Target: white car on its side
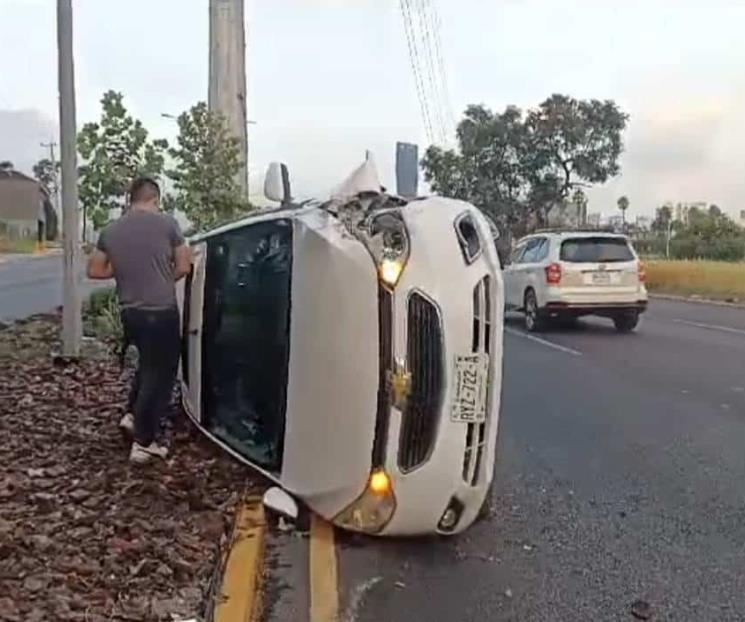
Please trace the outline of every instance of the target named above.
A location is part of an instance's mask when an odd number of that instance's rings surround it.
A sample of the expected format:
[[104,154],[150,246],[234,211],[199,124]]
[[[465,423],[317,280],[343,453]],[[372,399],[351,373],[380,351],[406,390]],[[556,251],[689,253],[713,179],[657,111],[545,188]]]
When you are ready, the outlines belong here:
[[504,284],[488,221],[471,204],[440,198],[409,200],[385,194],[369,160],[326,202],[291,202],[286,167],[273,166],[266,180],[267,197],[282,202],[282,208],[257,214],[192,239],[196,267],[180,290],[184,332],[182,391],[186,412],[207,436],[341,528],[379,535],[450,534],[461,532],[477,518],[490,488],[494,472],[502,376]]
[[611,318],[619,332],[631,332],[637,327],[640,316],[647,308],[648,299],[645,268],[626,236],[598,231],[564,231],[537,233],[520,240],[513,251],[509,265],[504,270],[506,308],[524,312],[527,331],[539,331],[550,321],[593,315]]

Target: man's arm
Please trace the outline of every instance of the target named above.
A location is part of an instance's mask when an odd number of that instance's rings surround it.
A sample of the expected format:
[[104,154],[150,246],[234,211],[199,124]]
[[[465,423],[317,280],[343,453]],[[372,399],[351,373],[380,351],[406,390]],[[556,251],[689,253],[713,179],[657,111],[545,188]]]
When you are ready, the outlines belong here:
[[99,249],[95,249],[89,259],[87,269],[87,275],[89,279],[106,280],[113,278],[114,276],[113,268],[106,253]]
[[188,243],[184,243],[174,249],[174,278],[177,281],[186,276],[191,272],[192,260],[192,254],[191,249]]

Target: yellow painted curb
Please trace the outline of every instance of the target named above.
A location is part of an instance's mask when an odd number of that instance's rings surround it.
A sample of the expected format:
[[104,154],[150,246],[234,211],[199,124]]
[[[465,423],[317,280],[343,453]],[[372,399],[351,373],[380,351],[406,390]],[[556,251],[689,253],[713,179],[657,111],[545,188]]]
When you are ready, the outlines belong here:
[[333,526],[314,514],[311,525],[310,546],[310,622],[337,622],[339,605],[337,561],[335,546]]
[[214,622],[251,622],[259,608],[259,589],[263,566],[266,525],[263,506],[260,499],[252,498],[243,503],[236,513],[235,525],[222,579],[221,592],[214,616]]

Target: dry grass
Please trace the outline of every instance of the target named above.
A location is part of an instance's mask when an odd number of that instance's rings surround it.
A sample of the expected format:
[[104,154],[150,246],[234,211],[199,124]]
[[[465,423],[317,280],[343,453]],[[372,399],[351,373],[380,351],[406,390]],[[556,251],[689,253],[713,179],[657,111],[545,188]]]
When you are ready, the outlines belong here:
[[689,296],[694,295],[717,300],[727,300],[732,301],[745,300],[745,263],[733,263],[706,261],[648,261],[647,266],[647,284],[651,292]]
[[18,240],[16,239],[11,240],[0,236],[0,253],[33,253],[36,248],[36,239],[27,239],[27,238]]

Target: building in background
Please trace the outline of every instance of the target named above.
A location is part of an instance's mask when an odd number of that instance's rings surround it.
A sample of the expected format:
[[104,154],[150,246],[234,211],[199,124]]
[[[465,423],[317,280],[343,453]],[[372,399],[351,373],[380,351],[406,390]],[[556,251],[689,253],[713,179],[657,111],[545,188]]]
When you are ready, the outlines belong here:
[[13,169],[1,169],[0,174],[0,237],[9,240],[35,240],[40,236],[44,239],[51,240],[57,238],[58,226],[57,216],[45,189],[38,181]]

